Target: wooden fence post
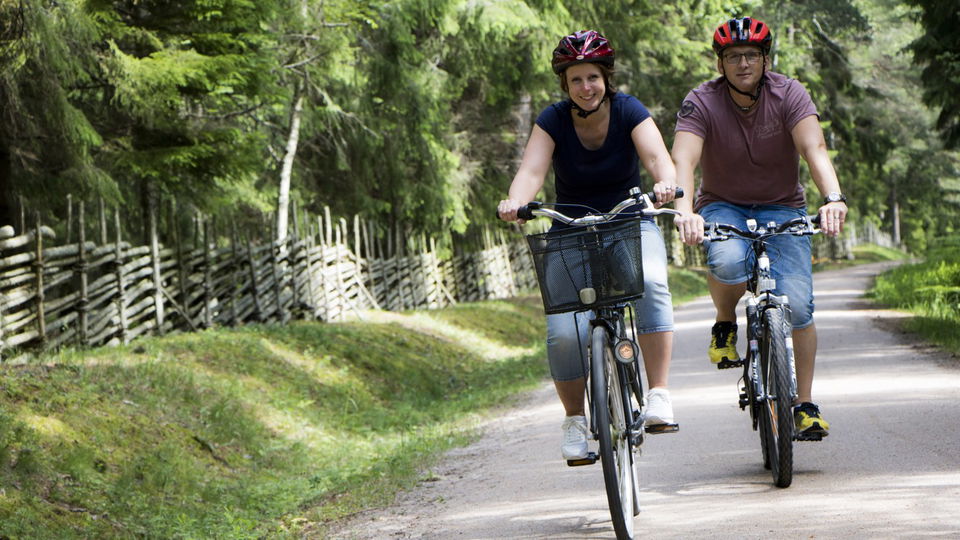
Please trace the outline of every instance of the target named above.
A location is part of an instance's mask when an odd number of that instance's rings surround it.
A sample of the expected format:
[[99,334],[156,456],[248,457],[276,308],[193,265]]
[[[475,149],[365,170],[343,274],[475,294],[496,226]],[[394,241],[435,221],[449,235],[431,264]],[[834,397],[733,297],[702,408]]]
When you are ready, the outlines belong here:
[[22,194],[18,195],[19,207],[19,230],[22,235],[26,232],[26,213],[24,204],[24,200]]
[[303,256],[305,267],[304,273],[305,277],[305,284],[307,300],[306,304],[309,308],[310,319],[315,319],[317,315],[317,298],[314,290],[313,279],[314,272],[312,260],[312,253],[314,250],[315,244],[311,226],[308,226],[305,232]]
[[79,313],[79,343],[82,345],[88,345],[88,332],[89,328],[88,309],[88,288],[87,261],[85,245],[85,204],[81,201],[78,206],[78,256],[77,271],[80,283],[80,297],[77,305],[77,309]]
[[230,272],[232,277],[231,282],[232,285],[229,297],[229,302],[231,313],[231,324],[237,327],[239,320],[237,306],[237,296],[241,290],[238,286],[241,282],[241,271],[242,263],[239,256],[237,246],[239,240],[237,232],[234,228],[231,232],[231,257]]
[[36,249],[34,266],[37,291],[37,326],[42,349],[45,348],[47,339],[46,334],[44,303],[45,294],[44,291],[44,278],[43,274],[44,270],[43,253],[43,236],[41,232],[41,222],[39,212],[35,212],[35,218],[36,230],[35,228]]
[[256,320],[263,323],[264,317],[259,295],[259,289],[256,274],[256,268],[251,239],[248,236],[246,240],[247,255],[251,284]]
[[108,243],[108,237],[107,230],[105,201],[104,201],[103,197],[98,197],[98,217],[100,232],[100,245],[103,246]]
[[149,206],[149,212],[148,221],[150,240],[150,250],[152,262],[152,266],[154,293],[153,292],[155,313],[154,313],[157,326],[157,333],[163,335],[164,311],[162,285],[160,267],[159,242],[157,226],[157,216],[155,199]]
[[184,253],[182,234],[174,219],[173,230],[173,238],[176,246],[176,250],[178,277],[178,284],[180,303],[184,310],[183,317],[187,319],[191,318],[189,302],[189,294],[186,287],[187,285],[186,257]]
[[292,240],[290,240],[286,268],[290,278],[293,302],[291,307],[294,314],[302,312],[301,307],[300,294],[297,277],[298,273],[297,267],[299,251],[300,229],[298,206],[294,201],[292,210],[293,214]]
[[281,291],[282,287],[282,282],[279,267],[279,262],[280,253],[286,251],[286,238],[280,240],[276,240],[277,231],[273,231],[268,241],[270,270],[273,278],[274,290],[273,289],[276,306],[276,314],[280,322],[283,323],[287,322],[286,312],[282,303]]
[[[320,280],[320,284],[323,312],[322,320],[326,321],[330,321],[330,300],[327,290],[326,267],[326,252],[328,244],[324,233],[325,229],[324,221],[322,216],[317,217],[318,223],[317,236],[320,242],[319,251],[319,260],[320,268],[318,273]],[[325,206],[325,214],[329,211]]]
[[202,233],[203,243],[204,270],[203,275],[203,290],[204,306],[203,311],[204,319],[204,327],[208,328],[212,327],[211,294],[212,287],[211,280],[211,270],[212,262],[210,242],[210,235],[211,223],[206,218],[203,222],[203,229]]
[[115,211],[114,221],[115,225],[115,271],[118,290],[117,301],[118,310],[119,332],[120,340],[123,345],[128,342],[127,336],[128,332],[128,323],[126,315],[126,299],[123,266],[123,256],[121,244],[121,231],[120,212],[118,207]]
[[73,209],[72,194],[68,194],[66,200],[67,208],[67,212],[66,235],[65,241],[68,245],[72,239],[73,213]]

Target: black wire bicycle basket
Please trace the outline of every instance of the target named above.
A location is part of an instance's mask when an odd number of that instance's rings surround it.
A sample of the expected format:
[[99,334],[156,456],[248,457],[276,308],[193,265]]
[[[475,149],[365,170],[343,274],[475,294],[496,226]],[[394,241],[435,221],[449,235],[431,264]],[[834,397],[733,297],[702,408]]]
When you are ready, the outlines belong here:
[[534,262],[545,312],[549,314],[580,311],[618,304],[641,297],[643,293],[643,281],[640,219],[628,219],[592,227],[575,227],[526,236]]

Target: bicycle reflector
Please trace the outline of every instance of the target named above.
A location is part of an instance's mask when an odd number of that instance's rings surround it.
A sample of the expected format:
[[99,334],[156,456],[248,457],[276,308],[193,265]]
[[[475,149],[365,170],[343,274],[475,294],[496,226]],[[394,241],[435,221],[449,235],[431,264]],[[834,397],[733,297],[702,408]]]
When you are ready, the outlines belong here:
[[596,302],[597,296],[596,290],[591,287],[579,290],[579,296],[581,303],[586,305],[590,305]]
[[618,361],[624,364],[630,364],[636,359],[637,355],[636,344],[630,340],[622,339],[615,345],[614,350],[615,355]]

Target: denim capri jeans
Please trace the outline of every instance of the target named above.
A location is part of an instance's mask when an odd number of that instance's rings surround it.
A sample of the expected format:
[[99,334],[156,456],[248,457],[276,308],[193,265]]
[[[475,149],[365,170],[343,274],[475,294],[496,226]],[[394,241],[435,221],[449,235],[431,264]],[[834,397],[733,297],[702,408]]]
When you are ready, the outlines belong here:
[[[634,301],[637,330],[640,334],[672,331],[674,323],[672,301],[667,279],[667,255],[660,228],[653,220],[643,219],[641,223],[641,236],[644,289],[643,297]],[[585,361],[590,329],[589,321],[595,316],[592,311],[575,313],[547,314],[547,355],[552,376],[555,381],[569,381],[586,376]]]
[[[777,283],[776,294],[787,295],[791,310],[791,321],[793,329],[803,329],[813,324],[814,300],[812,282],[811,237],[807,236],[781,235],[769,240],[767,250],[770,260],[772,273]],[[704,241],[709,271],[716,280],[725,284],[739,284],[747,281],[749,270],[755,257],[748,241],[736,238],[718,242]],[[780,223],[806,215],[806,209],[774,205],[756,205],[746,206],[716,201],[705,206],[699,212],[707,223],[716,222],[729,224],[745,230],[747,219],[754,218],[759,225],[772,221]]]

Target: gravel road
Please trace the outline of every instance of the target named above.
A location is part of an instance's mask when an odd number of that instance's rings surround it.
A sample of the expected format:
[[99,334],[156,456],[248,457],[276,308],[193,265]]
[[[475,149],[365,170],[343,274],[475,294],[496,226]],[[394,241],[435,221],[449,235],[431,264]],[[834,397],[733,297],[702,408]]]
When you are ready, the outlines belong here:
[[[786,489],[774,488],[769,472],[762,468],[759,440],[737,403],[739,370],[716,370],[706,359],[705,349],[714,314],[708,297],[678,307],[671,389],[680,433],[647,437],[639,463],[642,509],[635,522],[637,539],[681,538],[960,538],[960,360],[916,342],[896,330],[901,313],[877,309],[861,296],[883,263],[816,274],[816,320],[821,341],[813,396],[832,425],[831,435],[822,442],[795,443],[794,485]],[[561,409],[550,383],[545,383],[515,407],[488,421],[478,442],[448,454],[415,489],[401,494],[393,506],[365,511],[342,524],[330,537],[340,539],[614,539],[606,504],[600,464],[570,469],[559,456]]]

